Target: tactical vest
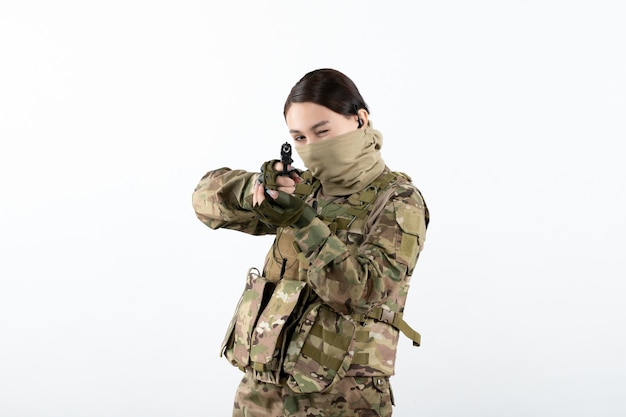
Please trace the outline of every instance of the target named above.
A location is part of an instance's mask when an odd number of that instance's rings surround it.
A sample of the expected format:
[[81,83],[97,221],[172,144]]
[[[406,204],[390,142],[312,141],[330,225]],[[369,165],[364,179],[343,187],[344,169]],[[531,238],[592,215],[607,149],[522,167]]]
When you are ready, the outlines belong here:
[[[363,376],[393,375],[399,331],[409,337],[415,346],[420,345],[420,335],[404,321],[402,315],[403,303],[378,307],[366,314],[340,315],[325,306],[306,284],[306,276],[309,265],[308,261],[295,245],[291,228],[278,229],[274,244],[267,256],[262,276],[254,269],[249,270],[245,289],[222,346],[222,352],[232,364],[242,369],[251,369],[258,380],[278,384],[287,384],[296,392],[324,392],[344,375]],[[318,208],[318,216],[338,238],[345,242],[354,257],[367,231],[369,215],[382,209],[393,192],[392,184],[407,179],[403,173],[389,172],[382,175],[360,192],[352,195],[344,205],[328,201]],[[301,174],[305,181],[297,185],[295,195],[314,201],[321,184],[307,172]],[[409,257],[416,247],[400,248],[407,251]]]

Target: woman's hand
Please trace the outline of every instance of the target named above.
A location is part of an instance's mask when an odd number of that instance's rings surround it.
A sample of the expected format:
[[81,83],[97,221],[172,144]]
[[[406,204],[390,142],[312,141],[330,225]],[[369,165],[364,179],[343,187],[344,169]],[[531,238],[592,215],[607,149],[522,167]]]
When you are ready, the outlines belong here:
[[[260,205],[266,199],[266,194],[275,199],[278,195],[278,191],[282,191],[288,194],[294,194],[296,184],[302,182],[302,179],[296,171],[291,171],[290,176],[282,175],[277,175],[275,179],[276,189],[266,189],[264,184],[258,180],[255,184],[253,191],[253,207]],[[283,165],[279,160],[272,165],[271,169],[276,173],[282,173]],[[287,169],[291,170],[291,165],[289,165]]]

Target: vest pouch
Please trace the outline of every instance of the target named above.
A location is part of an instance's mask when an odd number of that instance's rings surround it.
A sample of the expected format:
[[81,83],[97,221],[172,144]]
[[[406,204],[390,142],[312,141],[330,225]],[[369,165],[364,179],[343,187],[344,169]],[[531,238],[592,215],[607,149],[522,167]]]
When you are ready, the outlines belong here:
[[284,355],[284,343],[289,338],[287,334],[297,318],[297,308],[306,283],[302,281],[287,280],[283,279],[277,283],[270,298],[258,319],[252,335],[250,353],[250,364],[256,379],[267,382],[279,384],[282,359]]
[[290,341],[284,363],[284,371],[288,375],[287,384],[294,392],[303,394],[327,392],[337,382],[346,375],[353,359],[356,329],[356,325],[351,319],[336,313],[324,305],[318,303],[313,305],[303,316]]
[[233,365],[243,370],[250,363],[249,356],[251,344],[252,334],[257,322],[260,313],[267,303],[275,284],[266,280],[259,272],[257,268],[249,268],[247,275],[245,288],[240,298],[222,344],[220,356],[225,355],[226,359]]

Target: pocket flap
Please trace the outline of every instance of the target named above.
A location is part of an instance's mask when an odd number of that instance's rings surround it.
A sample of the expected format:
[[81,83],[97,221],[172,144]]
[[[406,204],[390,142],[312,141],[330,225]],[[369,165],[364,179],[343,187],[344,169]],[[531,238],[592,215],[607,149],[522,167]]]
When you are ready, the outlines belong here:
[[257,318],[266,301],[268,295],[271,291],[274,284],[269,282],[261,276],[256,268],[251,268],[248,272],[244,291],[241,296],[238,303],[221,346],[221,350],[220,355],[225,354],[228,360],[235,366],[242,368],[249,364],[249,354],[252,331],[256,323]]
[[250,361],[262,364],[267,364],[271,362],[274,355],[275,349],[280,340],[281,333],[290,316],[298,302],[301,293],[306,284],[304,281],[282,280],[278,282],[266,307],[261,314],[258,320],[252,336],[253,338],[250,351]]

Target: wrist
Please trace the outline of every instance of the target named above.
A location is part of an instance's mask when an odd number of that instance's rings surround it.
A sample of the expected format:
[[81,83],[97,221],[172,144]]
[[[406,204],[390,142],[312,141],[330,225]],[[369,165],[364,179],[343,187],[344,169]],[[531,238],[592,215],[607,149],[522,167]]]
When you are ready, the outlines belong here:
[[299,219],[295,222],[293,226],[297,228],[303,228],[307,226],[315,219],[317,214],[315,210],[310,206],[306,205]]
[[304,227],[296,229],[294,233],[294,237],[297,245],[301,252],[307,255],[319,248],[331,235],[330,229],[328,227],[320,218],[314,218],[309,224]]

